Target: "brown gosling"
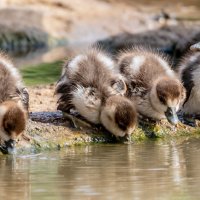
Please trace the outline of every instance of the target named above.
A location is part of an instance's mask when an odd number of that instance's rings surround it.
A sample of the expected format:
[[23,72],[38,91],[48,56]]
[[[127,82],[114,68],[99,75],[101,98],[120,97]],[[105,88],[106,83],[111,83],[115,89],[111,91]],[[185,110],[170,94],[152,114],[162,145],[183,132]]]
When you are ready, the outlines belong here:
[[137,125],[137,114],[135,106],[130,100],[125,97],[119,95],[115,95],[106,99],[106,101],[102,104],[100,116],[101,123],[103,124],[105,128],[115,135],[117,137],[129,137],[134,131]]
[[121,73],[125,77],[128,84],[128,88],[127,97],[134,101],[136,105],[137,110],[140,115],[150,118],[154,120],[160,120],[166,117],[168,121],[173,124],[177,124],[178,122],[177,112],[183,104],[185,97],[185,90],[181,82],[175,73],[171,68],[165,58],[157,53],[142,48],[138,48],[127,51],[121,54],[118,59],[118,63],[119,69]]
[[186,89],[186,98],[182,109],[183,113],[189,116],[190,115],[199,115],[200,113],[200,64],[200,42],[196,44],[195,44],[190,47],[191,51],[184,57],[178,68],[178,73],[183,82],[184,86]]
[[[83,55],[79,55],[74,58],[65,64],[62,75],[57,85],[56,92],[58,96],[58,110],[65,112],[69,112],[73,107],[82,116],[87,120],[95,124],[99,124],[101,123],[113,134],[117,136],[124,135],[122,134],[114,131],[119,129],[118,124],[114,124],[117,121],[113,121],[113,128],[109,127],[105,121],[102,116],[105,116],[107,111],[110,114],[107,115],[114,117],[115,113],[119,106],[118,103],[125,102],[125,103],[129,101],[125,98],[120,97],[126,93],[127,88],[122,76],[117,71],[114,61],[107,55],[103,52],[96,49],[92,49],[92,50]],[[110,102],[112,102],[112,106],[117,108],[112,110],[112,114],[110,113],[110,109],[108,105],[111,105]],[[112,98],[111,96],[117,96]],[[132,110],[133,106],[130,106]]]
[[14,151],[16,139],[20,136],[25,129],[27,117],[28,101],[28,92],[24,87],[22,83],[21,78],[17,70],[7,56],[0,52],[0,138],[1,140],[0,144],[1,150],[5,153],[11,153]]

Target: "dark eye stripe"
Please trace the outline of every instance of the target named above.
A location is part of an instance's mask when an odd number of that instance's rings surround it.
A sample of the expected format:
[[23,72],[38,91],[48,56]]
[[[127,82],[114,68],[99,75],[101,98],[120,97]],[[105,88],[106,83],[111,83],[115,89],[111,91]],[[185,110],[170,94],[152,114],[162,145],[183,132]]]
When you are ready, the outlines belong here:
[[7,135],[10,136],[11,136],[11,133],[9,129],[7,128],[4,129]]
[[121,130],[125,131],[127,129],[126,125],[119,123],[118,126]]
[[159,99],[162,104],[166,105],[166,101],[164,97],[163,96],[159,96]]

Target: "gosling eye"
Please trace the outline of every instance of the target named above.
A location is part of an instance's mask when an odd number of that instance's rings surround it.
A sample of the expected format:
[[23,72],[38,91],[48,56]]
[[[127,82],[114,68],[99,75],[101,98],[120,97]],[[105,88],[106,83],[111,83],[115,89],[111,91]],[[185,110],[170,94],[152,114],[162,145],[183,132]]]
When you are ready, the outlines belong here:
[[126,129],[127,129],[125,125],[121,124],[118,124],[118,126],[121,130],[126,131]]
[[10,123],[9,123],[5,124],[5,125],[4,129],[8,136],[9,135],[10,136],[11,135],[11,131],[15,129],[15,125]]
[[160,101],[163,105],[166,105],[166,101],[164,97],[165,96],[158,96],[158,97]]

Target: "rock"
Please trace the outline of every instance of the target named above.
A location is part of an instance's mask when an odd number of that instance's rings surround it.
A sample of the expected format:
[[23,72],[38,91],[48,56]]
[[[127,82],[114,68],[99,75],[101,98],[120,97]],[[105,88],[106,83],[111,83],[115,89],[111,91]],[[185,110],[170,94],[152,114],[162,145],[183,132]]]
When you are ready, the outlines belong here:
[[26,54],[26,53],[37,49],[40,48],[48,46],[48,35],[44,32],[40,30],[30,30],[29,28],[25,28],[25,30],[23,31],[14,31],[11,29],[3,27],[5,26],[0,25],[0,48],[5,51],[8,52],[10,52],[15,55],[16,54]]

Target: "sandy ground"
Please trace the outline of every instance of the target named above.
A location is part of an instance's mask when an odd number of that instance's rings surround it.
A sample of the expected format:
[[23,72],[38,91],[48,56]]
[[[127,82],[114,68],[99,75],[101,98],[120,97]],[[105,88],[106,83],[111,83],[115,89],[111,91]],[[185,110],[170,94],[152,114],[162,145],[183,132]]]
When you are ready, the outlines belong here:
[[44,111],[47,112],[56,111],[56,105],[57,99],[55,95],[54,96],[55,85],[53,84],[49,85],[47,85],[31,87],[28,88],[30,97],[30,112],[40,112]]

